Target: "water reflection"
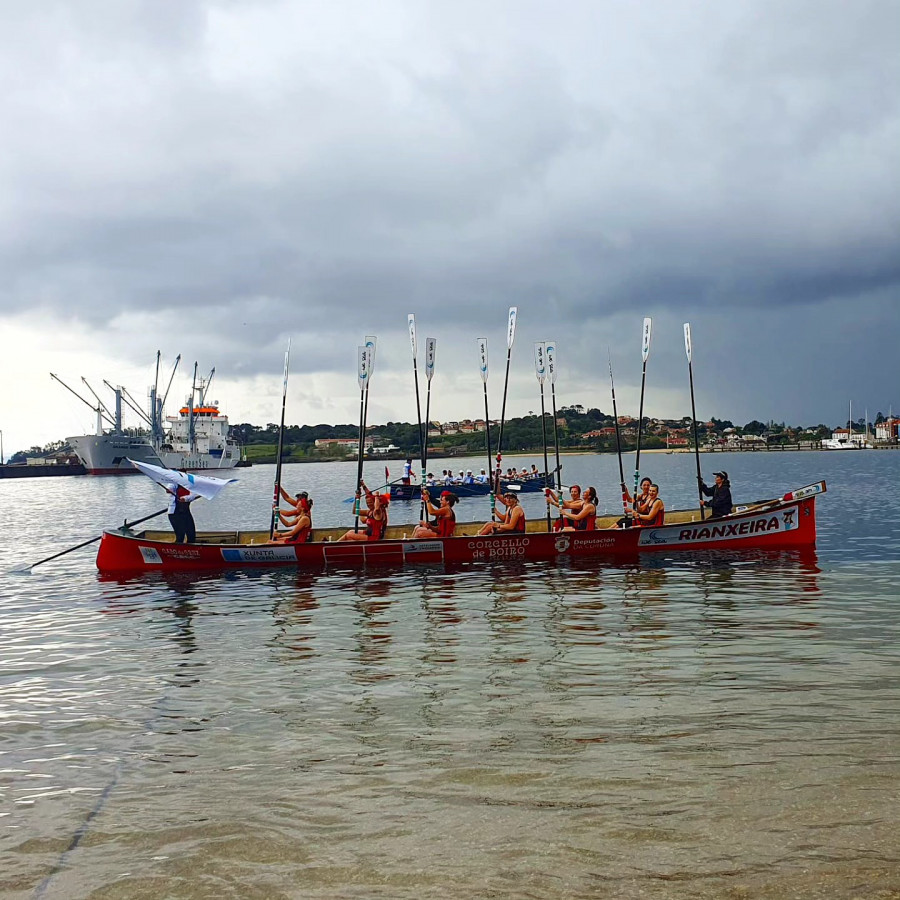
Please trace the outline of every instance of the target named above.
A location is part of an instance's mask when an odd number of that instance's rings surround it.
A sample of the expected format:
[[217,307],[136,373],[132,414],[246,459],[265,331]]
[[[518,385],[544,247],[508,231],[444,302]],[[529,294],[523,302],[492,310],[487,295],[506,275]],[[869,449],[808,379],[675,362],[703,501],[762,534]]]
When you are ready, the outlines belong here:
[[361,573],[352,580],[353,609],[357,612],[354,635],[357,666],[351,669],[351,678],[360,683],[368,683],[393,678],[394,674],[391,667],[385,664],[389,659],[392,640],[391,628],[395,621],[387,615],[393,606],[391,578],[382,572],[377,575]]

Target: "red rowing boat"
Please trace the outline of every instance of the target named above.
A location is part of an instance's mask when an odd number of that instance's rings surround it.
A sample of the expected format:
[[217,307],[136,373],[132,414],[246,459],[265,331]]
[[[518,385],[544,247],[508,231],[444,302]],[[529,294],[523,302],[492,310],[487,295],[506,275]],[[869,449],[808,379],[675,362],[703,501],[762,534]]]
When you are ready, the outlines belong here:
[[554,560],[562,558],[600,557],[619,560],[638,558],[641,554],[710,550],[782,549],[815,546],[815,497],[826,490],[824,481],[788,493],[781,498],[741,508],[724,518],[700,520],[696,510],[667,513],[667,523],[662,527],[616,528],[614,519],[598,520],[597,530],[580,532],[548,532],[543,521],[528,522],[528,530],[521,534],[477,536],[478,525],[461,525],[452,538],[409,540],[403,535],[403,526],[391,526],[386,540],[374,542],[337,542],[344,529],[316,529],[317,540],[311,543],[290,545],[266,545],[266,532],[211,532],[199,534],[197,544],[173,544],[171,533],[147,531],[134,533],[126,529],[104,531],[96,562],[102,573],[128,573],[237,570],[260,567],[285,566],[311,570],[361,568],[372,565],[457,564],[504,560]]

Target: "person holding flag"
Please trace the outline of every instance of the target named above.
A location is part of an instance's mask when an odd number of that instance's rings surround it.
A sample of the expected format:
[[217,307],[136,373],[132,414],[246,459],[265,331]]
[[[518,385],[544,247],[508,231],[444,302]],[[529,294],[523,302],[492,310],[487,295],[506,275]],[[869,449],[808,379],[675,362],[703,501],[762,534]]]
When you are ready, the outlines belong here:
[[168,512],[168,518],[175,534],[175,543],[196,543],[196,529],[190,506],[196,500],[202,496],[178,484],[173,482],[168,485],[162,485],[170,496]]
[[180,470],[168,469],[133,460],[129,460],[134,467],[165,489],[170,496],[169,511],[169,520],[175,534],[175,543],[196,543],[196,528],[189,505],[201,497],[211,500],[228,484],[235,483],[238,479],[223,479],[207,476],[196,475]]

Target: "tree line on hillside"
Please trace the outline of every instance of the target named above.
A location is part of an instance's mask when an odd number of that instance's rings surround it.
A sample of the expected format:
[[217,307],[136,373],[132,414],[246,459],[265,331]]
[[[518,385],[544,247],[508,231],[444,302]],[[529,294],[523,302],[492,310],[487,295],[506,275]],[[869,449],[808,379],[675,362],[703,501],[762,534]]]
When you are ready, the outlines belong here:
[[[613,416],[595,408],[572,405],[558,409],[557,429],[560,446],[573,449],[608,451],[615,449],[615,433],[590,434],[614,428]],[[801,440],[819,440],[830,437],[833,428],[823,424],[805,427],[753,420],[741,426],[713,417],[707,422],[698,422],[698,435],[701,445],[729,435],[765,437],[768,443],[795,443]],[[303,457],[355,455],[355,450],[316,449],[315,440],[332,439],[358,439],[358,424],[285,426],[285,457]],[[383,447],[391,445],[397,448],[396,454],[417,455],[419,448],[419,431],[416,423],[390,422],[367,427],[367,441]],[[541,415],[530,413],[523,417],[512,418],[504,424],[504,450],[533,452],[542,448]],[[692,447],[691,417],[674,420],[661,420],[644,417],[642,445],[647,450],[666,446],[667,436],[687,437]],[[428,436],[428,447],[455,454],[476,455],[486,447],[484,431]],[[230,436],[245,447],[277,445],[279,426],[271,422],[264,427],[243,423],[230,427]],[[11,464],[24,463],[27,459],[57,456],[66,449],[65,441],[58,440],[16,452],[6,461]],[[637,422],[621,416],[622,449],[635,447]],[[553,416],[548,412],[545,418],[548,446],[554,446]],[[865,418],[845,422],[841,425],[862,432],[865,426]],[[491,423],[491,447],[496,448],[500,425]],[[880,411],[873,422],[878,425],[886,420]],[[264,451],[260,458],[273,455]]]
[[[562,448],[611,452],[616,447],[615,424],[612,415],[595,408],[573,405],[558,409],[556,435]],[[794,443],[799,440],[818,440],[831,436],[832,429],[824,424],[803,428],[754,420],[741,427],[714,417],[709,422],[697,423],[698,437],[701,444],[724,438],[729,434],[763,436],[770,442]],[[285,426],[284,453],[287,457],[326,455],[330,457],[355,454],[355,448],[315,448],[316,440],[337,439],[358,440],[358,425],[349,424]],[[416,423],[389,422],[367,427],[367,442],[377,447],[395,447],[394,455],[416,456],[419,451],[419,430]],[[504,423],[503,450],[538,452],[543,446],[541,415],[530,413],[526,416],[512,418]],[[646,449],[666,447],[668,438],[677,436],[692,445],[693,437],[690,417],[674,420],[661,420],[644,417],[641,445]],[[484,431],[472,431],[428,435],[428,448],[453,454],[477,455],[485,449]],[[246,446],[275,445],[278,441],[279,428],[274,422],[262,427],[245,423],[232,427],[232,436]],[[620,416],[620,433],[623,449],[633,449],[636,443],[637,421]],[[555,442],[552,414],[546,413],[544,423],[548,444],[551,448]],[[499,424],[491,423],[491,447],[496,448],[499,435]]]

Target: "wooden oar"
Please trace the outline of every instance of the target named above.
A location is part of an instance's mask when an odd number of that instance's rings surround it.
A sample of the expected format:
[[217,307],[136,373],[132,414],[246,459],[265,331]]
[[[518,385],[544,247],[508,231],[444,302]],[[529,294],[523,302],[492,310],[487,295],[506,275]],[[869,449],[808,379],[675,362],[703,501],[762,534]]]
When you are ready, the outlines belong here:
[[[34,567],[57,558],[101,540],[102,534],[93,538],[24,567],[17,569],[10,570],[9,574],[29,574]],[[128,528],[149,520],[167,512],[168,506],[149,515],[131,522],[124,521],[123,528]]]
[[625,482],[621,442],[620,429],[618,420],[616,399],[614,385],[613,372],[611,364],[611,355],[608,347],[609,372],[610,374],[613,414],[615,427],[617,453],[620,476],[620,484],[622,491],[623,514],[624,520],[630,521],[628,508],[627,489]]
[[360,415],[358,457],[358,468],[357,473],[355,503],[355,516],[354,531],[359,532],[359,519],[360,509],[358,496],[363,478],[364,445],[366,421],[366,410],[365,403],[370,371],[370,358],[371,354],[367,345],[358,346],[358,379],[360,390]]
[[486,338],[477,338],[480,362],[480,372],[483,385],[485,416],[485,429],[487,460],[487,470],[490,487],[491,522],[494,521],[496,498],[493,490],[494,486],[491,475],[493,463],[490,434],[490,423],[488,407],[488,393],[487,389],[488,371],[488,351]]
[[[548,460],[544,384],[546,373],[546,342],[534,342],[535,370],[540,387],[542,438],[542,445],[545,479],[548,467]],[[550,498],[545,480],[545,491],[547,528],[549,532],[552,527],[551,519]]]
[[645,317],[643,323],[642,350],[642,375],[639,410],[639,419],[636,450],[634,480],[633,507],[637,513],[637,502],[639,483],[639,466],[643,419],[643,409],[645,389],[647,361],[650,349],[652,321],[650,317]]
[[555,456],[556,467],[555,471],[554,486],[557,491],[561,491],[562,487],[560,453],[557,414],[555,392],[555,384],[557,371],[556,362],[556,341],[546,341],[546,350],[547,369],[551,387],[551,401],[553,417]]
[[505,418],[505,409],[508,392],[508,382],[512,347],[514,342],[517,312],[517,307],[510,307],[508,315],[507,354],[506,367],[499,433],[496,460],[494,492],[499,493],[500,487],[502,456],[502,441]]
[[704,510],[701,468],[700,464],[698,435],[692,367],[692,345],[690,323],[684,323],[684,332],[685,348],[688,364],[691,400],[693,436],[694,440],[699,503],[701,522],[704,518]]
[[[436,338],[428,337],[426,343],[425,368],[427,380],[426,403],[426,413],[423,432],[423,448],[421,482],[421,486],[425,487],[428,457],[427,439],[430,420],[430,402],[431,384],[434,373],[436,350]],[[424,501],[423,499],[422,519],[425,519]]]
[[[291,343],[290,338],[285,355],[283,383],[283,396],[277,453],[273,503],[270,526],[270,540],[274,534],[279,518],[279,505],[281,485],[282,463],[286,400],[288,380],[290,348]],[[193,408],[193,397],[191,405]]]
[[[413,363],[413,367],[417,414],[417,421],[420,450],[420,458],[422,470],[422,485],[425,480],[425,442],[423,437],[417,361],[417,348],[415,314],[408,314],[408,324]],[[425,518],[424,498],[421,505],[421,519]]]

